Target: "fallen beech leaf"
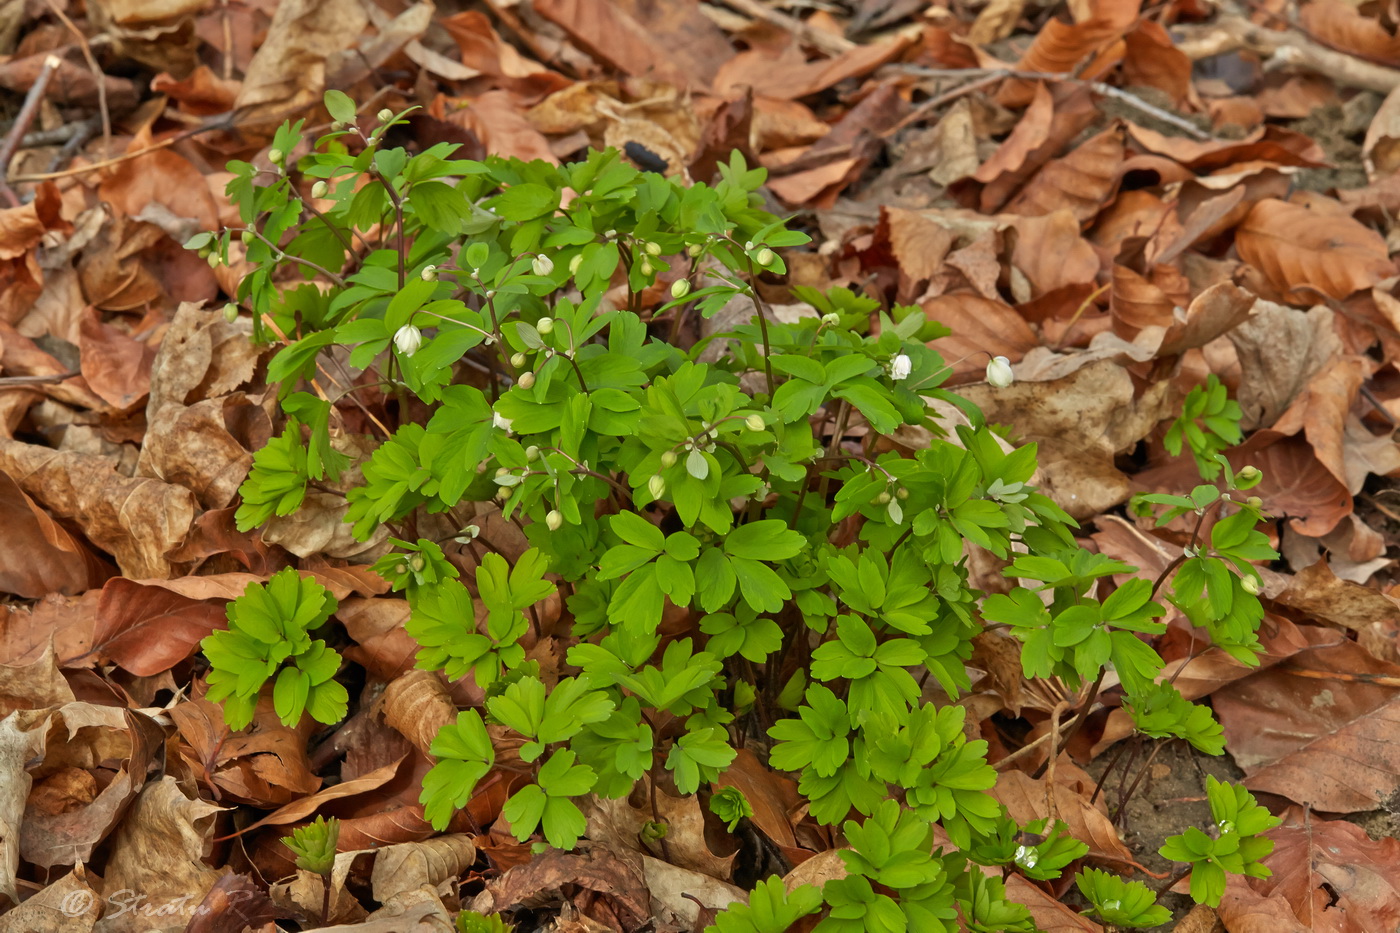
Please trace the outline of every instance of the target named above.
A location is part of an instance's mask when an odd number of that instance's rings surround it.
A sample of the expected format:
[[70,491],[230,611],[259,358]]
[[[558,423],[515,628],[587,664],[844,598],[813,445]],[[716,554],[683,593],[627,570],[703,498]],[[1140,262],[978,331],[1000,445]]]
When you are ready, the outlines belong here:
[[721,787],[734,787],[742,792],[754,810],[753,823],[771,839],[782,846],[796,847],[797,843],[789,814],[798,809],[800,803],[795,782],[764,767],[749,749],[739,749],[735,759],[728,768],[721,773],[715,785]]
[[1137,22],[1125,38],[1126,47],[1123,63],[1123,78],[1127,87],[1152,87],[1168,95],[1172,105],[1179,107],[1191,94],[1191,60],[1185,53],[1176,48],[1165,28],[1156,21],[1144,19]]
[[192,599],[164,587],[147,585],[124,578],[115,578],[107,582],[98,603],[92,650],[101,661],[112,662],[139,676],[150,676],[169,669],[196,652],[199,642],[215,630],[227,627],[225,601]]
[[[668,826],[667,843],[671,860],[679,867],[695,871],[712,878],[728,881],[733,873],[734,852],[722,858],[711,850],[705,838],[705,816],[697,796],[675,797],[658,790],[655,795],[657,813]],[[581,807],[588,821],[587,837],[615,851],[631,851],[647,854],[640,841],[644,825],[654,819],[651,800],[643,791],[644,778],[630,799],[589,798]]]
[[43,731],[37,728],[25,729],[19,714],[6,711],[0,722],[0,897],[7,898],[11,906],[20,903],[15,880],[20,863],[20,833],[23,815],[32,780],[25,765],[43,746]]
[[1002,302],[967,294],[943,295],[920,304],[929,319],[943,324],[951,329],[952,334],[932,342],[930,346],[941,354],[957,375],[984,373],[988,356],[1005,356],[1015,363],[1040,342],[1033,330],[1014,309]]
[[116,773],[107,775],[105,787],[82,806],[53,813],[35,806],[32,797],[20,835],[21,852],[26,861],[46,868],[90,862],[96,847],[114,830],[147,780],[149,770],[160,765],[155,757],[163,748],[164,732],[150,717],[135,711],[73,703],[59,708],[46,724],[50,745],[63,745],[63,756],[49,754],[34,776],[41,780],[70,756],[87,768],[116,764]]
[[159,917],[152,911],[109,912],[97,928],[105,933],[149,933],[153,930],[180,933],[189,924],[199,903],[222,875],[229,873],[229,869],[209,869],[204,863],[212,834],[212,817],[224,809],[184,795],[174,777],[167,775],[145,786],[115,833],[104,874],[104,892],[109,899],[116,891],[143,895],[143,902],[164,909]]
[[254,929],[263,924],[269,925],[279,917],[277,911],[264,888],[246,874],[226,874],[216,881],[196,910],[195,916],[184,933],[230,933],[234,930]]
[[1255,492],[1268,503],[1270,511],[1288,516],[1291,529],[1303,535],[1319,537],[1333,530],[1341,520],[1352,512],[1353,500],[1347,489],[1318,459],[1309,443],[1300,438],[1289,437],[1259,449],[1249,441],[1229,454],[1234,470],[1252,464],[1265,474]]
[[555,905],[572,900],[584,915],[602,914],[621,922],[621,929],[636,929],[651,919],[653,913],[642,856],[631,852],[614,852],[599,845],[568,852],[552,848],[523,865],[512,868],[487,883],[485,889],[470,903],[470,909],[487,914],[527,907],[536,908]]
[[1273,425],[1317,372],[1342,350],[1334,328],[1333,311],[1320,305],[1306,312],[1259,299],[1251,317],[1228,334],[1239,358],[1241,375],[1238,397],[1242,411],[1242,427],[1247,430]]
[[1008,213],[1038,216],[1049,214],[1059,210],[1067,210],[1083,225],[1093,219],[1118,186],[1118,170],[1123,158],[1123,131],[1115,126],[1088,139],[1064,157],[1048,162],[1003,209]]
[[1031,155],[1048,140],[1054,115],[1054,106],[1050,92],[1043,83],[1037,83],[1027,107],[1012,131],[989,158],[970,177],[984,183],[991,183],[1004,174],[1017,171]]
[[50,593],[75,594],[100,585],[114,570],[49,516],[4,472],[0,470],[0,514],[5,515],[5,534],[0,537],[0,591],[28,598],[40,598]]
[[776,53],[766,48],[757,48],[738,53],[720,66],[714,80],[714,92],[724,96],[733,96],[750,87],[756,95],[789,100],[795,100],[819,93],[844,80],[863,76],[898,57],[908,45],[907,40],[899,37],[878,43],[857,46],[833,58],[806,62],[795,44],[786,46],[784,52]]
[[[150,151],[117,164],[104,179],[99,190],[100,197],[128,217],[135,217],[153,203],[160,204],[175,217],[192,219],[203,230],[214,230],[218,224],[218,208],[213,195],[201,172],[187,159],[170,147]],[[148,129],[132,137],[127,152],[134,153],[149,149],[153,141]]]
[[1248,319],[1258,300],[1249,292],[1228,283],[1218,283],[1200,292],[1189,304],[1182,319],[1175,320],[1168,329],[1158,350],[1158,357],[1172,356],[1207,344],[1220,336],[1232,333],[1240,324]]
[[[1124,58],[1124,46],[1121,41],[1123,30],[1120,25],[1104,20],[1093,20],[1076,24],[1068,24],[1052,18],[1043,26],[1017,64],[1018,71],[1053,73],[1076,72],[1077,76],[1086,80],[1096,80]],[[1030,95],[1026,80],[1014,80],[1006,83],[996,97],[1001,106],[1014,107],[1023,105]]]
[[284,118],[319,102],[325,86],[328,58],[350,47],[369,23],[363,7],[357,0],[285,0],[277,4],[267,35],[249,64],[234,108],[240,115],[240,128],[246,132],[250,126],[269,130]]
[[1025,276],[1033,290],[1025,299],[1018,295],[1018,301],[1046,294],[1062,287],[1093,281],[1098,274],[1100,263],[1092,245],[1080,235],[1079,223],[1068,210],[1058,210],[1042,216],[1018,217],[1011,215],[1008,219],[1017,231],[1016,243],[1011,256],[1011,264]]
[[458,834],[440,836],[422,841],[397,844],[379,850],[375,855],[371,881],[373,898],[381,903],[386,903],[398,894],[424,886],[435,888],[445,881],[462,876],[471,868],[477,857],[477,850],[469,836]]
[[1309,920],[1308,930],[1359,932],[1393,928],[1400,920],[1400,840],[1390,837],[1373,840],[1356,824],[1339,820],[1326,820],[1293,806],[1282,814],[1283,824],[1268,834],[1275,842],[1274,851],[1262,861],[1273,873],[1269,879],[1250,879],[1247,884],[1256,891],[1291,908],[1295,916]]
[[[715,62],[730,58],[722,50],[728,43],[718,46],[714,44],[716,36],[723,42],[723,34],[693,22],[688,25],[695,35],[691,38],[712,54],[699,54],[703,49],[686,50],[686,37],[661,33],[653,25],[640,22],[622,4],[598,0],[537,0],[533,8],[542,16],[559,26],[582,48],[595,57],[630,75],[653,78],[680,87],[704,89],[714,74]],[[636,12],[645,16],[648,5],[639,5]],[[690,5],[674,4],[682,11]],[[721,50],[718,59],[713,53],[716,49]]]
[[1138,395],[1127,372],[1115,361],[1099,360],[1083,366],[1066,376],[1046,382],[1018,382],[999,390],[985,385],[962,386],[957,390],[980,406],[990,422],[1016,422],[1025,442],[1038,441],[1043,491],[1071,514],[1084,519],[1125,501],[1130,493],[1130,483],[1114,464],[1114,457],[1146,436],[1169,409],[1165,381]]
[[694,928],[703,908],[721,910],[736,902],[746,903],[748,892],[712,877],[682,868],[644,854],[642,858],[645,880],[650,897],[653,915],[682,928]]
[[431,744],[441,727],[457,720],[457,710],[440,672],[415,669],[408,671],[397,677],[385,688],[380,707],[385,723],[398,731],[425,756],[430,754]]
[[1013,872],[1006,880],[1006,890],[1009,901],[1026,905],[1036,928],[1044,933],[1102,933],[1103,927],[1078,913],[1052,897],[1021,875]]
[[150,384],[150,367],[156,353],[153,348],[110,325],[102,323],[95,309],[81,319],[79,344],[83,377],[93,391],[116,410],[125,412],[147,396]]
[[1350,218],[1329,216],[1283,201],[1268,199],[1258,202],[1237,230],[1236,247],[1241,257],[1263,273],[1270,283],[1281,292],[1320,293],[1333,299],[1342,299],[1396,273],[1385,242],[1380,235]]
[[18,481],[24,490],[60,517],[73,521],[95,544],[112,554],[125,575],[138,578],[169,577],[173,570],[165,555],[183,539],[195,515],[194,496],[187,490],[153,480],[126,477],[115,471],[115,463],[101,457],[57,451],[0,437],[0,469]]
[[[90,933],[102,912],[101,897],[90,886],[86,869],[80,864],[11,910],[0,916],[0,933]],[[0,738],[0,758],[3,758],[3,738]],[[0,722],[0,737],[5,726]]]
[[[1274,793],[1316,809],[1336,813],[1348,813],[1377,808],[1400,787],[1400,703],[1394,687],[1355,679],[1353,675],[1400,676],[1400,666],[1376,660],[1354,643],[1339,637],[1335,644],[1301,652],[1288,662],[1216,690],[1212,700],[1233,757],[1247,775],[1246,785],[1253,790]],[[1294,670],[1319,674],[1306,677]]]
[[222,708],[202,697],[177,704],[168,712],[184,743],[178,750],[201,784],[210,788],[217,800],[226,795],[237,801],[267,808],[278,807],[319,790],[322,781],[311,772],[306,755],[306,740],[303,733],[283,727],[275,714],[270,696],[265,693],[259,700],[254,722],[255,733],[232,734],[224,721]]
[[1332,48],[1380,63],[1400,64],[1400,39],[1388,32],[1377,19],[1365,16],[1357,8],[1339,0],[1311,0],[1299,8],[1298,18],[1301,26],[1308,30],[1308,34]]
[[47,644],[42,654],[27,663],[15,665],[0,665],[0,717],[17,710],[42,710],[73,702],[75,698],[71,688],[59,670],[52,644]]
[[1087,798],[1058,781],[1053,787],[1054,813],[1047,811],[1047,779],[1034,779],[1019,770],[1008,770],[998,773],[996,787],[989,792],[1006,807],[1010,817],[1021,823],[1047,818],[1063,820],[1067,824],[1069,834],[1088,845],[1090,858],[1108,859],[1118,864],[1140,868],[1107,815],[1089,803]]

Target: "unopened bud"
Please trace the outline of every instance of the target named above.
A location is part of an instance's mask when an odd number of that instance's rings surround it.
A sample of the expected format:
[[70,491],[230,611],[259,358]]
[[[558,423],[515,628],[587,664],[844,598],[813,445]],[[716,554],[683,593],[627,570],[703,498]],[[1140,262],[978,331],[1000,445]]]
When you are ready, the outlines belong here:
[[1239,470],[1237,475],[1240,480],[1251,481],[1261,476],[1261,471],[1257,468],[1251,465],[1247,465]]
[[745,423],[748,429],[755,432],[763,431],[766,427],[764,419],[760,414],[751,414],[745,419]]
[[654,474],[648,481],[648,490],[653,499],[659,499],[664,492],[666,487],[665,479],[659,474]]
[[765,247],[756,254],[755,261],[760,265],[766,267],[774,261],[775,256],[771,249]]
[[500,466],[496,471],[496,476],[498,477],[507,475],[511,472],[510,468],[505,466]]
[[1263,507],[1263,501],[1261,497],[1257,496],[1249,496],[1245,503],[1252,508],[1258,509]]
[[382,123],[386,123],[392,121],[394,118],[394,114],[392,110],[388,108],[384,108],[379,111],[377,115],[378,120]]
[[268,158],[271,163],[275,165],[280,165],[284,159],[285,155],[281,149],[275,148],[268,151]]
[[254,232],[250,229],[243,229],[240,233],[240,240],[245,245],[250,245],[254,242],[255,238]]
[[422,554],[418,553],[413,555],[409,560],[409,567],[415,572],[421,572],[426,567],[426,561]]
[[1252,576],[1245,576],[1241,578],[1241,588],[1247,593],[1251,595],[1258,595],[1261,588],[1258,580]]
[[892,497],[888,491],[883,491],[875,498],[875,503],[882,505],[889,503]]
[[319,180],[312,185],[311,192],[311,197],[315,199],[321,199],[325,198],[328,192],[328,186],[327,182],[323,180]]
[[539,459],[540,451],[538,445],[531,445],[526,448],[525,453],[527,462],[534,462]]
[[435,281],[438,276],[438,271],[437,266],[433,264],[428,264],[420,271],[420,276],[423,281]]
[[840,315],[834,312],[831,312],[826,314],[822,315],[821,320],[822,324],[829,326],[835,326],[840,324]]
[[218,268],[221,262],[221,258],[218,252],[210,252],[207,258],[207,262],[210,268]]
[[535,383],[535,377],[534,373],[530,371],[526,371],[518,376],[517,384],[524,389],[530,389]]
[[560,511],[556,510],[550,510],[545,517],[545,525],[552,531],[556,531],[562,526],[564,519]]
[[661,248],[659,244],[654,242],[646,242],[644,249],[646,253],[653,257],[661,255]]
[[228,323],[234,323],[238,317],[238,306],[231,302],[224,305],[223,312],[223,316]]
[[532,268],[536,275],[543,276],[547,276],[551,274],[555,268],[551,258],[542,254],[536,256],[532,261]]
[[896,497],[900,500],[907,500],[909,497],[909,492],[907,488],[901,487],[896,492]]
[[526,362],[526,354],[522,352],[517,352],[510,357],[510,362],[513,368],[519,369],[524,366]]
[[672,285],[670,291],[673,299],[682,299],[691,291],[691,285],[688,279],[678,279]]
[[642,275],[649,276],[653,274],[654,268],[649,259],[644,258],[640,264],[640,270]]
[[554,327],[554,320],[549,317],[542,317],[536,324],[535,328],[537,332],[543,335],[550,334]]
[[688,256],[692,258],[698,257],[704,251],[704,244],[690,244],[686,251]]
[[678,459],[677,455],[674,451],[668,450],[663,452],[660,458],[662,468],[671,468],[677,463]]

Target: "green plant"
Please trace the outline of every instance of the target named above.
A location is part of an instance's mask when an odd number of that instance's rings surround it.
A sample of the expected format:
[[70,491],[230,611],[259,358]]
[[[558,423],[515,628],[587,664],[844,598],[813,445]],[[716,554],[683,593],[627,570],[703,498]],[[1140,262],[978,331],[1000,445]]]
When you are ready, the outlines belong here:
[[1273,850],[1274,842],[1261,835],[1282,821],[1273,816],[1244,788],[1207,776],[1207,795],[1214,823],[1209,832],[1190,826],[1184,833],[1167,838],[1160,851],[1163,857],[1190,865],[1190,893],[1195,901],[1214,907],[1219,905],[1225,887],[1227,872],[1261,878],[1270,877],[1271,871],[1259,862]]
[[[349,398],[382,433],[345,496],[345,516],[361,539],[386,534],[397,549],[374,565],[409,602],[420,667],[473,678],[487,699],[439,732],[421,797],[426,819],[442,829],[496,764],[488,723],[517,738],[525,777],[502,810],[516,837],[569,848],[587,829],[579,797],[626,797],[642,782],[653,804],[642,842],[668,846],[657,786],[692,795],[715,783],[755,733],[774,739],[767,763],[796,775],[813,819],[843,829],[848,877],[785,894],[776,880],[716,918],[714,930],[775,931],[822,909],[818,930],[985,930],[1031,930],[1030,914],[974,862],[1049,881],[1070,868],[1083,849],[1058,827],[1015,827],[993,796],[986,742],[967,738],[963,706],[929,702],[926,689],[954,698],[971,686],[965,663],[987,622],[1007,627],[1022,641],[1026,676],[1057,679],[1078,695],[1077,729],[1112,671],[1145,736],[1182,736],[1214,747],[1211,725],[1156,684],[1164,664],[1146,639],[1163,630],[1158,592],[1174,574],[1169,599],[1227,649],[1252,659],[1261,612],[1252,560],[1269,557],[1258,504],[1232,498],[1249,479],[1224,467],[1224,490],[1140,501],[1199,516],[1190,553],[1156,580],[1076,544],[1071,518],[1033,486],[1035,446],[1010,449],[972,404],[941,386],[952,368],[925,342],[947,331],[914,306],[881,311],[874,300],[843,289],[797,292],[817,313],[788,322],[772,318],[758,279],[786,271],[781,252],[809,240],[761,208],[764,172],[733,156],[715,183],[684,186],[600,152],[572,165],[453,159],[450,145],[410,154],[381,146],[392,112],[364,131],[348,98],[332,92],[325,103],[336,123],[305,155],[301,123],[278,131],[270,169],[234,162],[229,190],[245,226],[190,243],[216,263],[241,248],[255,268],[238,289],[258,339],[281,345],[267,368],[289,420],[244,482],[240,528],[293,511],[313,481],[324,489],[347,474],[341,401]],[[1027,583],[989,599],[969,583],[969,546],[1008,561],[1007,576]],[[529,544],[509,561],[467,521],[491,501]],[[682,347],[689,325],[736,301],[750,303],[752,319]],[[562,673],[527,660],[522,638],[552,632],[567,649]],[[928,431],[932,440],[911,454],[882,440],[902,428]],[[746,816],[742,799],[719,789],[710,804],[729,823]],[[987,380],[1002,387],[1013,377],[1007,360],[993,358]],[[246,706],[270,672],[237,681]],[[959,424],[936,418],[933,402],[957,406]],[[472,587],[461,580],[456,563],[475,567]],[[209,683],[231,697],[227,674]],[[952,844],[934,848],[934,823]],[[1201,538],[1205,515],[1222,516]]]
[[227,609],[228,629],[207,636],[200,644],[210,663],[208,699],[223,703],[225,720],[232,729],[245,728],[252,720],[262,686],[276,674],[273,692],[274,707],[283,724],[296,725],[307,711],[319,722],[333,725],[345,716],[349,694],[334,678],[342,663],[339,654],[320,639],[313,640],[309,634],[322,626],[337,609],[337,599],[314,580],[288,567],[274,575],[266,585],[250,583],[242,596],[230,602]]
[[298,868],[324,876],[329,876],[333,865],[337,847],[340,825],[338,819],[318,816],[313,822],[293,830],[291,836],[284,838],[283,842],[296,856],[295,862]]
[[512,933],[514,926],[506,923],[497,915],[486,916],[474,911],[465,910],[458,913],[455,920],[455,925],[458,933]]
[[1095,916],[1116,927],[1143,928],[1158,926],[1170,921],[1172,913],[1164,907],[1156,904],[1156,895],[1141,882],[1125,880],[1112,874],[1088,867],[1077,876],[1076,883],[1080,892],[1092,906],[1084,913]]
[[1184,400],[1182,414],[1172,423],[1163,439],[1164,447],[1174,456],[1180,455],[1184,443],[1190,451],[1203,478],[1213,480],[1220,474],[1220,466],[1215,457],[1226,449],[1239,444],[1244,440],[1240,425],[1242,413],[1238,402],[1228,397],[1228,391],[1213,372],[1208,376],[1206,384],[1193,387]]

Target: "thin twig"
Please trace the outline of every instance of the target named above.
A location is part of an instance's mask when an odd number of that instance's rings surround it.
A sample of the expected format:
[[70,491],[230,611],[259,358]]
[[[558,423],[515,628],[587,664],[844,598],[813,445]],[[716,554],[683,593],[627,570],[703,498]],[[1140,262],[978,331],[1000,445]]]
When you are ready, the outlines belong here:
[[99,111],[103,133],[103,149],[102,154],[104,158],[110,157],[110,150],[112,134],[111,123],[106,94],[106,77],[96,60],[88,40],[54,0],[45,0],[51,11],[75,37],[92,74],[96,87]]
[[48,375],[42,375],[0,377],[0,389],[45,384],[58,383],[79,375],[79,371],[73,370],[67,372]]
[[724,4],[748,16],[768,23],[793,33],[799,40],[831,55],[840,55],[857,47],[854,42],[842,36],[837,36],[812,28],[801,20],[771,8],[755,0],[721,0]]
[[20,206],[20,200],[4,179],[8,172],[9,164],[34,118],[54,70],[61,64],[61,59],[56,55],[49,55],[45,59],[38,75],[26,96],[19,113],[16,118],[0,149],[0,194],[14,207]]
[[928,112],[952,99],[1002,79],[1033,80],[1075,84],[1086,87],[1099,95],[1111,97],[1158,120],[1168,124],[1199,140],[1214,140],[1213,136],[1181,116],[1151,104],[1128,92],[1099,81],[1077,78],[1069,74],[1023,71],[1012,69],[937,69],[905,65],[890,66],[903,72],[923,77],[977,77],[982,78],[931,101],[925,101],[894,128],[898,130],[925,117]]

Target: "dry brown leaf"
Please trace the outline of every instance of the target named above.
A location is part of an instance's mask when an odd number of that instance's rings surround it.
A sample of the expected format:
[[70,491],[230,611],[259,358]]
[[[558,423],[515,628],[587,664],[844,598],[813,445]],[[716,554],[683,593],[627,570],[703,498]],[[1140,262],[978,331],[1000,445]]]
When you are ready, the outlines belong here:
[[1237,230],[1236,247],[1241,257],[1256,268],[1282,293],[1297,293],[1306,296],[1318,294],[1341,300],[1361,289],[1368,288],[1396,272],[1383,237],[1351,218],[1322,215],[1305,207],[1273,199],[1258,202]]
[[1241,376],[1238,398],[1242,411],[1242,427],[1247,430],[1272,426],[1309,382],[1342,348],[1333,326],[1333,311],[1323,306],[1316,307],[1307,312],[1260,300],[1250,318],[1227,333],[1240,360]]
[[1353,510],[1353,500],[1347,489],[1318,459],[1310,444],[1293,436],[1259,449],[1249,441],[1234,451],[1230,459],[1235,469],[1252,464],[1265,474],[1255,492],[1268,503],[1271,512],[1289,517],[1291,528],[1301,534],[1313,537],[1325,535]]
[[1359,933],[1394,928],[1400,921],[1400,840],[1393,838],[1370,839],[1362,828],[1347,821],[1322,819],[1295,806],[1282,813],[1283,824],[1269,833],[1276,848],[1263,862],[1273,873],[1270,878],[1249,880],[1249,886],[1273,900],[1285,903],[1298,918],[1308,920],[1307,930]]
[[194,915],[195,910],[216,881],[230,870],[208,868],[204,862],[211,846],[213,816],[223,809],[199,800],[191,800],[180,790],[175,778],[168,775],[147,785],[136,799],[127,818],[120,823],[114,836],[104,876],[104,892],[129,891],[143,894],[146,902],[166,908],[163,916],[152,916],[143,911],[110,912],[95,926],[95,933],[182,933]]
[[[1213,703],[1234,759],[1247,774],[1246,785],[1253,790],[1273,793],[1325,812],[1348,813],[1377,808],[1400,788],[1400,705],[1394,687],[1349,679],[1350,675],[1400,676],[1400,667],[1374,659],[1356,644],[1339,637],[1335,644],[1301,652],[1288,662],[1226,686],[1213,694]],[[1320,673],[1320,677],[1298,675],[1295,670]],[[1327,673],[1340,673],[1341,679],[1327,678]]]
[[279,915],[265,889],[247,874],[227,874],[218,879],[197,908],[195,917],[184,933],[230,933],[234,930],[257,929],[261,925],[271,926]]
[[267,35],[249,64],[234,107],[240,115],[240,129],[246,132],[253,128],[270,131],[283,119],[318,103],[325,86],[329,58],[351,46],[369,23],[363,6],[356,0],[284,0],[277,4]]
[[1375,18],[1362,14],[1358,8],[1341,0],[1312,0],[1300,7],[1298,14],[1299,23],[1310,35],[1338,51],[1354,54],[1380,64],[1400,65],[1400,38],[1392,34]]
[[[1122,42],[1123,26],[1104,20],[1092,20],[1076,24],[1068,24],[1052,18],[1043,26],[1017,64],[1017,69],[1022,71],[1048,73],[1067,73],[1074,70],[1081,79],[1097,80],[1123,58],[1125,46]],[[1032,93],[1026,80],[1008,81],[996,97],[1002,106],[1013,107],[1022,106]]]
[[962,386],[958,392],[981,406],[990,422],[1016,422],[1024,440],[1038,442],[1043,491],[1072,515],[1083,518],[1095,515],[1126,500],[1130,493],[1129,480],[1114,465],[1115,456],[1144,438],[1169,411],[1166,383],[1160,383],[1139,396],[1134,390],[1131,378],[1119,363],[1099,359],[1051,382],[1018,382],[1006,388],[996,389],[983,385]]
[[1054,105],[1050,92],[1043,83],[1037,83],[1021,118],[990,158],[981,164],[971,177],[985,184],[993,182],[1004,174],[1018,171],[1029,157],[1049,139],[1054,115]]
[[[677,866],[725,881],[731,878],[735,854],[719,857],[710,848],[705,837],[705,815],[696,796],[675,797],[659,790],[655,796],[657,812],[668,827],[667,846],[671,859]],[[588,820],[588,838],[618,852],[629,850],[647,854],[640,841],[645,824],[655,819],[650,800],[639,784],[631,799],[590,798],[580,806]]]
[[600,0],[538,0],[534,4],[535,11],[564,30],[576,44],[593,56],[630,75],[650,77],[681,87],[704,87],[704,79],[700,74],[687,71],[668,50],[656,41],[656,37],[616,4]]
[[988,792],[1004,805],[1012,819],[1022,823],[1040,819],[1062,819],[1067,826],[1069,834],[1089,846],[1089,857],[1110,860],[1121,865],[1136,866],[1136,862],[1108,816],[1073,789],[1058,782],[1053,786],[1054,812],[1047,811],[1047,779],[1036,780],[1021,771],[1008,770],[998,773],[996,787]]
[[225,600],[194,600],[163,587],[143,584],[126,578],[115,578],[107,582],[98,603],[92,650],[99,661],[115,663],[137,676],[149,676],[168,670],[194,653],[200,641],[217,629],[226,628]]
[[1158,22],[1146,19],[1138,22],[1125,37],[1126,48],[1123,63],[1123,79],[1127,87],[1152,87],[1167,95],[1173,106],[1180,107],[1191,95],[1191,61],[1185,53],[1176,48],[1165,28]]
[[929,344],[941,354],[958,375],[985,372],[986,354],[1006,356],[1015,363],[1040,342],[1033,330],[1014,309],[1002,302],[967,294],[943,295],[920,304],[929,319],[947,325],[953,333]]
[[1100,267],[1100,261],[1091,244],[1080,236],[1079,222],[1068,210],[1059,210],[1036,217],[1007,217],[1017,230],[1017,239],[1011,258],[1011,264],[1025,276],[1031,287],[1031,292],[1024,300],[1044,295],[1061,288],[1094,281]]
[[835,58],[806,61],[795,45],[788,45],[784,51],[777,53],[764,48],[751,49],[737,54],[719,68],[714,80],[714,92],[726,97],[735,96],[750,88],[757,95],[788,100],[798,99],[821,92],[844,80],[863,76],[896,58],[908,45],[904,38],[895,38],[881,43],[857,46]]
[[974,45],[981,46],[1004,39],[1011,34],[1021,17],[1026,5],[1026,0],[993,0],[982,9],[967,35],[967,41]]
[[652,917],[651,901],[641,856],[631,852],[614,852],[602,847],[592,847],[569,852],[553,849],[488,881],[485,888],[471,903],[471,909],[487,914],[527,907],[537,908],[556,905],[572,899],[588,916],[601,910],[621,923],[623,929],[636,929]]
[[[90,933],[102,910],[101,898],[90,885],[86,870],[79,864],[71,871],[49,884],[17,907],[0,916],[0,933]],[[4,735],[3,723],[0,723],[0,735]]]
[[1027,906],[1036,927],[1044,933],[1102,933],[1103,927],[1066,906],[1017,873],[1012,873],[1006,881],[1007,900]]
[[386,724],[398,731],[424,755],[430,755],[431,744],[441,727],[457,720],[457,710],[441,672],[415,669],[405,672],[388,684],[380,702],[380,709]]
[[1067,210],[1082,224],[1086,224],[1096,216],[1104,203],[1117,188],[1119,167],[1123,157],[1123,133],[1120,127],[1112,127],[1085,141],[1063,158],[1048,162],[1003,209],[1009,213],[1036,216],[1045,215],[1060,210]]
[[21,857],[20,846],[22,819],[32,780],[25,765],[43,746],[42,729],[30,727],[20,714],[7,711],[0,721],[0,897],[7,898],[11,907],[19,902],[16,879]]
[[165,555],[184,538],[195,515],[195,500],[188,490],[149,479],[129,478],[116,472],[114,463],[104,458],[65,452],[0,438],[0,470],[17,480],[26,493],[45,505],[58,517],[72,521],[97,545],[112,554],[125,575],[137,578],[168,577],[174,572]]
[[40,598],[50,593],[75,594],[100,585],[114,570],[87,546],[51,518],[4,472],[0,470],[0,513],[5,516],[6,531],[0,538],[0,592],[31,598]]
[[[114,830],[147,780],[149,771],[160,766],[156,756],[161,753],[165,734],[152,718],[135,711],[73,703],[59,708],[47,723],[49,749],[59,746],[63,754],[50,753],[32,775],[40,783],[30,801],[21,831],[21,852],[25,860],[45,868],[89,862],[97,846]],[[67,761],[88,769],[116,767],[115,774],[104,774],[105,784],[98,793],[55,810],[36,805],[50,774],[62,775]]]

